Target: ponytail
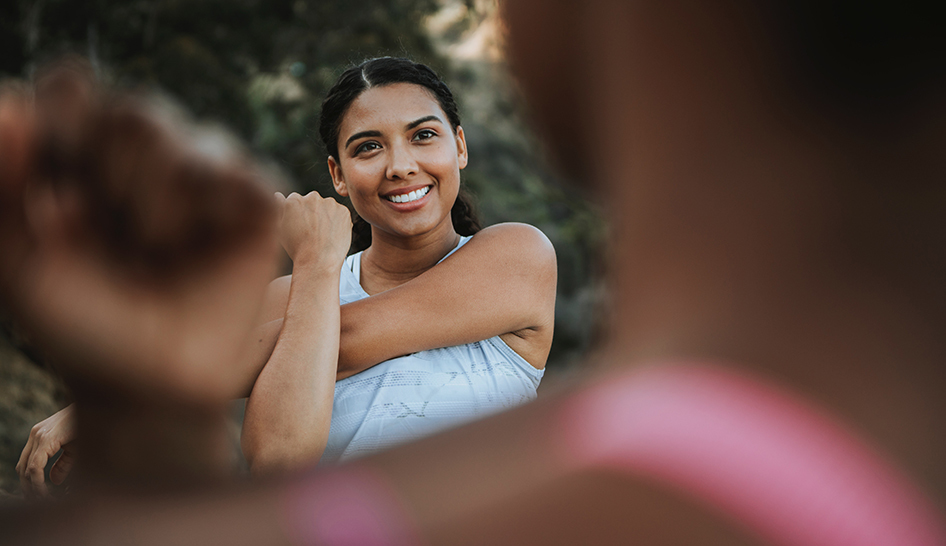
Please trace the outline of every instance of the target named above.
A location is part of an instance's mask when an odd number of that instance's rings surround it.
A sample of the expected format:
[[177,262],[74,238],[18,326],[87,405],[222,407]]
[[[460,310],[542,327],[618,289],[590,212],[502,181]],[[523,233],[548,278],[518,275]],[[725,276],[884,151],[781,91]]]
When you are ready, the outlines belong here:
[[458,196],[451,210],[451,217],[454,228],[457,233],[462,236],[471,236],[482,229],[481,220],[472,194],[467,191],[465,187],[460,185]]

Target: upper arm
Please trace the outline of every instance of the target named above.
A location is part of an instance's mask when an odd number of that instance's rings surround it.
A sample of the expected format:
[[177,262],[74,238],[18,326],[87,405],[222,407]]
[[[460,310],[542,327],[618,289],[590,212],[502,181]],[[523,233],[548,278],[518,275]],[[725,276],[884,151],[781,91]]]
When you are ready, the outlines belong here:
[[555,252],[547,237],[534,227],[523,224],[501,224],[484,229],[444,261],[407,283],[374,296],[342,306],[339,368],[341,376],[349,375],[385,360],[418,351],[473,342],[504,334],[516,333],[513,349],[536,367],[544,366],[552,336],[557,275]]

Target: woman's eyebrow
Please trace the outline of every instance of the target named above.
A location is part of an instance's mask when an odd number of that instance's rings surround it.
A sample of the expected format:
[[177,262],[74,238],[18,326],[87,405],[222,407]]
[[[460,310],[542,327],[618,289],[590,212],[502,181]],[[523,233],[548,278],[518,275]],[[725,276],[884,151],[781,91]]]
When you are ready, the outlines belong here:
[[[352,142],[361,138],[370,137],[378,137],[382,136],[381,132],[376,130],[369,130],[356,133],[348,138],[345,144],[346,149]],[[406,125],[406,130],[410,130],[425,122],[432,121],[436,121],[442,124],[444,124],[443,120],[438,116],[434,115],[429,115],[413,121]]]
[[443,120],[441,120],[438,116],[434,115],[429,115],[411,122],[406,125],[406,130],[410,130],[425,122],[430,121],[436,121],[444,124]]
[[348,138],[345,144],[345,149],[354,141],[361,138],[368,137],[380,137],[382,132],[375,130],[370,130],[368,131],[364,131],[354,134]]

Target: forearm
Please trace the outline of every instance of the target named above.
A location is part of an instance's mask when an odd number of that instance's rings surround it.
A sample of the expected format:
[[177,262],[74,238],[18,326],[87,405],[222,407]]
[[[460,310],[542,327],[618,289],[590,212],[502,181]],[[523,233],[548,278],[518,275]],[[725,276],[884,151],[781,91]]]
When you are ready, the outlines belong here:
[[254,471],[297,467],[317,461],[323,451],[330,426],[339,343],[339,319],[338,279],[340,268],[297,267],[293,276],[288,305],[282,327],[271,356],[257,378],[247,403],[242,440],[243,451]]
[[272,355],[283,325],[284,318],[280,317],[260,325],[253,331],[247,347],[241,359],[233,369],[233,373],[237,375],[240,388],[239,397],[249,397],[256,381],[266,364]]
[[383,361],[413,352],[474,342],[513,332],[531,337],[534,350],[519,353],[534,366],[543,367],[553,329],[557,269],[554,250],[546,237],[537,229],[521,224],[504,224],[486,228],[444,261],[406,283],[376,295],[344,305],[341,312],[341,338],[338,368],[338,379],[352,375]]

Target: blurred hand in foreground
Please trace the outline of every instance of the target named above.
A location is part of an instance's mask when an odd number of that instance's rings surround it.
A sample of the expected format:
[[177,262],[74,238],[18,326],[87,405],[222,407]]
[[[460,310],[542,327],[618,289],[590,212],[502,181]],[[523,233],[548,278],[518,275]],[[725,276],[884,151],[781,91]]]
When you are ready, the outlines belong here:
[[210,404],[230,398],[236,389],[225,370],[240,353],[255,322],[264,289],[275,273],[275,217],[271,194],[262,174],[223,134],[189,124],[172,106],[141,96],[105,94],[79,71],[60,65],[38,76],[34,98],[13,90],[0,94],[0,271],[0,296],[70,381],[100,389],[112,388],[129,396],[159,396]]

